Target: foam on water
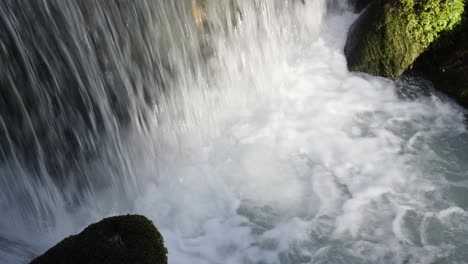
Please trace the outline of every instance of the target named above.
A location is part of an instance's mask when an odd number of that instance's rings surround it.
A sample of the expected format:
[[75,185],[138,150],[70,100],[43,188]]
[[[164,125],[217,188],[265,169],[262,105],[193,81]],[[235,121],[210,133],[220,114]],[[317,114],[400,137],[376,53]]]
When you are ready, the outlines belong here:
[[[187,82],[180,84],[192,87],[174,95],[179,105],[169,104],[156,109],[152,126],[144,131],[130,131],[122,147],[129,170],[125,171],[138,187],[134,195],[120,195],[112,188],[104,190],[73,211],[55,212],[59,220],[54,227],[35,234],[1,230],[3,235],[22,241],[41,252],[62,238],[105,216],[132,212],[147,215],[162,232],[169,250],[169,263],[438,263],[463,263],[468,257],[467,227],[468,192],[468,133],[464,124],[464,111],[447,99],[429,89],[430,95],[414,94],[415,87],[426,87],[422,80],[393,81],[363,74],[348,72],[343,51],[347,29],[357,16],[349,13],[331,13],[324,17],[322,12],[309,13],[324,6],[321,1],[309,2],[307,8],[292,9],[300,24],[285,19],[281,27],[273,27],[269,7],[261,20],[245,3],[243,21],[229,38],[235,45],[220,37],[213,42],[218,52],[209,64],[217,78],[211,81],[194,76],[193,83]],[[89,166],[93,174],[106,173],[99,169],[99,160]],[[178,110],[161,117],[170,107]]]
[[[321,35],[310,44],[289,53],[286,60],[267,70],[264,84],[270,93],[252,95],[247,88],[236,90],[236,95],[253,102],[236,101],[210,109],[213,118],[221,128],[221,132],[205,141],[194,143],[192,132],[207,129],[194,126],[178,135],[180,143],[167,145],[157,152],[157,160],[147,162],[138,170],[154,180],[135,201],[136,211],[151,216],[166,236],[171,263],[431,263],[437,260],[462,263],[466,256],[467,242],[462,238],[466,233],[466,200],[461,203],[442,195],[443,190],[458,187],[466,191],[466,154],[468,135],[463,123],[463,112],[451,103],[434,95],[411,99],[404,97],[409,84],[397,84],[390,80],[348,72],[342,50],[347,28],[355,16],[348,14],[328,17]],[[449,177],[457,177],[454,183]],[[445,236],[434,235],[435,231]]]

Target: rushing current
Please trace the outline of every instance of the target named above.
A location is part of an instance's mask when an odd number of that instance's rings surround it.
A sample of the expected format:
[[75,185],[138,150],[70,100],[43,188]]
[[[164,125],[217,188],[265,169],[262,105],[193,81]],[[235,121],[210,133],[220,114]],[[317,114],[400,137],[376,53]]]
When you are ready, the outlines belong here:
[[349,28],[358,15],[351,12],[344,1],[242,0],[140,0],[136,1],[80,0],[1,0],[0,9],[0,263],[26,263],[62,239],[107,216],[131,213],[143,214],[150,218],[165,238],[170,263],[250,263],[254,264],[279,263],[467,263],[468,252],[468,136],[463,109],[433,89],[430,83],[415,75],[396,81],[348,71],[343,50]]

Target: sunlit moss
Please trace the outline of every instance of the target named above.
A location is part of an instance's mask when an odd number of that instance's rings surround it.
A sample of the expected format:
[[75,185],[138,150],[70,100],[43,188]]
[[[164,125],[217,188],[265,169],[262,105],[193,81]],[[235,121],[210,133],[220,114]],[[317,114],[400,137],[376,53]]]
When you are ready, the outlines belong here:
[[[427,0],[423,1],[419,0],[401,0],[400,6],[401,6],[398,18],[407,21],[406,33],[425,48],[426,48],[439,36],[440,32],[453,29],[456,24],[460,22],[464,7],[464,0]],[[387,17],[394,20],[395,16],[394,16]],[[392,7],[387,5],[389,10]]]
[[375,0],[356,22],[352,27],[345,50],[350,70],[366,72],[371,74],[389,77],[396,77],[400,75],[413,64],[417,57],[427,49],[432,42],[438,38],[440,33],[453,29],[456,24],[460,22],[465,4],[465,0]]

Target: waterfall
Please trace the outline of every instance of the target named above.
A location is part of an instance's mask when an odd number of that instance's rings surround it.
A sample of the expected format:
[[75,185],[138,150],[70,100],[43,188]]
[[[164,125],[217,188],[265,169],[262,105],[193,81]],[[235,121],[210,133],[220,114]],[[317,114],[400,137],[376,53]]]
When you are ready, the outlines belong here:
[[139,1],[77,0],[2,0],[0,4],[0,179],[0,263],[26,262],[66,236],[77,232],[92,222],[113,214],[142,213],[151,218],[166,238],[170,263],[402,263],[427,263],[431,261],[463,261],[468,246],[461,238],[468,230],[459,224],[468,219],[466,198],[461,195],[468,190],[466,181],[468,138],[462,110],[448,99],[434,92],[427,81],[413,77],[397,81],[348,72],[342,50],[348,29],[355,17],[341,1],[309,0],[143,0]]

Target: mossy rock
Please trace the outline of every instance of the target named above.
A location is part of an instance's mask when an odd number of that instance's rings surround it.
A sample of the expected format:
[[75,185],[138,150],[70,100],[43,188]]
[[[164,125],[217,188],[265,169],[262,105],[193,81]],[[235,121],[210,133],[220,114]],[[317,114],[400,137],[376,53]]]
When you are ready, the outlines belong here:
[[465,0],[374,0],[351,27],[345,48],[345,52],[348,62],[348,66],[351,71],[358,71],[385,77],[396,77],[400,75],[413,64],[416,59],[439,37],[442,32],[451,30],[461,21]]
[[429,50],[420,56],[415,64],[415,70],[423,74],[434,83],[435,87],[451,96],[464,106],[468,108],[468,5],[466,5],[462,23],[449,33],[442,34],[440,38],[430,46]]
[[136,263],[143,264],[163,264],[167,263],[167,250],[164,246],[162,236],[154,226],[152,222],[143,216],[137,215],[128,215],[107,218],[84,229],[80,234],[68,237],[31,262],[31,264],[128,264]]

